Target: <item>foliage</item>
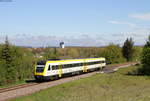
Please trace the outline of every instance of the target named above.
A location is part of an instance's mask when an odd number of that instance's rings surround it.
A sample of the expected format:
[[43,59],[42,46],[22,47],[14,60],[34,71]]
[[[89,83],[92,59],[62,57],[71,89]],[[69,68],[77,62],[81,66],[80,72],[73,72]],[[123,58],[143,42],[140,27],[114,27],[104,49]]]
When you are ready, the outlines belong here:
[[25,50],[22,48],[10,45],[7,39],[7,37],[5,43],[5,44],[0,46],[0,57],[1,55],[0,62],[0,85],[8,84],[13,83],[17,81],[22,80],[26,78],[32,77],[33,73],[34,65],[33,67],[34,62],[32,61],[34,61],[32,53],[29,53],[31,52]]
[[106,49],[102,49],[104,50],[100,53],[100,56],[105,57],[108,63],[118,63],[126,61],[125,60],[122,55],[121,50],[121,48],[117,45],[111,44],[108,46],[104,48]]
[[6,75],[2,77],[4,78],[4,81],[2,82],[8,82],[6,83],[14,82],[15,81],[15,77],[16,69],[14,68],[13,59],[11,48],[10,49],[9,43],[7,38],[6,36],[6,40],[1,52],[1,58],[2,68],[1,66],[2,70],[5,70],[4,74]]
[[53,49],[47,48],[46,47],[44,54],[44,58],[45,60],[52,59],[59,59],[59,55],[57,51],[57,48],[51,48]]
[[150,34],[148,38],[148,39],[144,47],[145,48],[150,47]]
[[134,46],[133,49],[134,50],[133,54],[132,61],[137,61],[137,62],[141,60],[142,50],[143,48],[139,46]]
[[150,75],[150,35],[143,49],[141,62],[143,66],[142,67],[141,69],[140,67],[139,73],[141,74]]
[[133,55],[134,51],[133,46],[134,43],[131,37],[129,40],[127,37],[126,41],[125,41],[123,46],[122,49],[123,56],[125,57],[127,61],[131,61],[133,59]]
[[79,54],[77,50],[78,49],[69,49],[67,53],[69,54],[67,55],[71,57],[69,58],[79,58]]

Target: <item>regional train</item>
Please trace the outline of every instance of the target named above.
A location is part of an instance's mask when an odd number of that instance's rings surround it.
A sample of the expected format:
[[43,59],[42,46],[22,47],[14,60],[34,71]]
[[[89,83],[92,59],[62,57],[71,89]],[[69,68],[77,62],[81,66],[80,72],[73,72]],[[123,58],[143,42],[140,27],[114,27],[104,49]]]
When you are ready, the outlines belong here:
[[37,65],[35,67],[35,71],[34,75],[36,80],[50,80],[59,78],[65,75],[72,74],[76,74],[85,73],[91,71],[102,69],[106,65],[105,58],[101,57],[102,58],[93,58],[77,59],[70,59],[58,60],[60,59],[53,60],[41,61],[37,62]]

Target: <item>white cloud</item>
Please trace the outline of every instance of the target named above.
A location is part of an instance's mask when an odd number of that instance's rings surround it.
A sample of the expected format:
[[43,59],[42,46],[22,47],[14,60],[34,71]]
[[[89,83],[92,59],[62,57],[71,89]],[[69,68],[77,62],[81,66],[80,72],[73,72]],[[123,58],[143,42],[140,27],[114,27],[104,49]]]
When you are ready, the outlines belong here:
[[[100,35],[97,37],[93,37],[93,35],[83,34],[76,36],[77,35],[71,36],[57,36],[51,35],[47,36],[43,35],[38,36],[26,35],[28,34],[24,35],[23,34],[21,35],[8,36],[8,38],[11,44],[19,46],[27,46],[38,47],[55,46],[59,46],[59,42],[64,41],[67,47],[68,46],[102,46],[107,45],[107,40],[106,40]],[[5,39],[5,35],[1,35],[0,39],[1,39],[0,43],[3,43]]]
[[135,14],[129,15],[130,17],[142,20],[150,20],[150,13],[146,13],[144,14]]
[[[109,44],[110,43],[118,44],[122,45],[126,39],[127,38],[132,37],[134,39],[135,45],[144,45],[146,40],[150,34],[150,29],[149,28],[141,29],[134,29],[133,31],[127,32],[122,32],[115,34],[99,34],[95,35],[91,34],[85,34],[69,36],[58,36],[52,35],[46,36],[42,35],[36,36],[36,35],[34,36],[26,34],[27,35],[21,35],[23,34],[11,36],[8,35],[8,38],[11,43],[18,46],[28,46],[37,47],[54,46],[59,46],[59,42],[64,41],[66,46],[104,46]],[[0,39],[0,43],[4,42],[5,38],[5,35],[1,35]]]
[[112,20],[107,22],[109,23],[116,24],[120,24],[120,22]]
[[[144,45],[147,39],[150,34],[150,30],[147,28],[148,29],[144,28],[146,29],[142,28],[141,29],[137,29],[133,31],[127,32],[123,32],[116,34],[112,35],[115,36],[116,41],[118,38],[118,42],[120,42],[121,46],[123,43],[127,38],[132,37],[134,40],[135,45]],[[117,43],[117,41],[115,42],[113,43]]]
[[107,23],[116,24],[126,25],[132,28],[138,27],[137,26],[137,25],[133,23],[127,22],[123,22],[112,20],[111,21],[107,21],[109,22]]

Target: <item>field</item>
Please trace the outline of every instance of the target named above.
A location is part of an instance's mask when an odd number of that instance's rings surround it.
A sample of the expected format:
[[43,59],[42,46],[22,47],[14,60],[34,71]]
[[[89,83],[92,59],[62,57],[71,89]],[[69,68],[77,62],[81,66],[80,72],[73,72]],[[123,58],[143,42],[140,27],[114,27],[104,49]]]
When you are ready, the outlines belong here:
[[130,67],[121,69],[115,73],[109,74],[96,74],[91,77],[86,78],[78,80],[77,80],[57,86],[35,93],[31,95],[21,97],[11,100],[12,101],[150,101],[150,77],[146,76],[139,76],[127,75],[128,72],[136,68],[137,67],[134,66]]

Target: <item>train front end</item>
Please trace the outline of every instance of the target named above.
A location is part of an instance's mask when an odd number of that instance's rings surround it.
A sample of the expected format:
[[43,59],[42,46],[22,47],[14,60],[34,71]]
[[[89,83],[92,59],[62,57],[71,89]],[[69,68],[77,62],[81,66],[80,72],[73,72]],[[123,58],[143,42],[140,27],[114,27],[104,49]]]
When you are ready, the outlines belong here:
[[35,71],[34,75],[35,79],[39,81],[40,79],[40,81],[43,80],[44,80],[44,75],[45,71],[46,61],[41,61],[37,62],[37,65],[35,67]]

